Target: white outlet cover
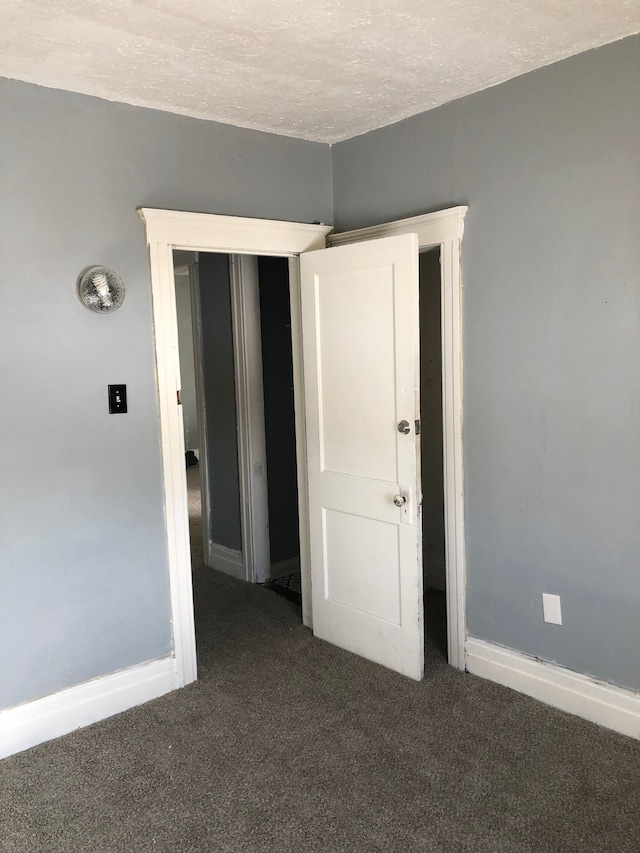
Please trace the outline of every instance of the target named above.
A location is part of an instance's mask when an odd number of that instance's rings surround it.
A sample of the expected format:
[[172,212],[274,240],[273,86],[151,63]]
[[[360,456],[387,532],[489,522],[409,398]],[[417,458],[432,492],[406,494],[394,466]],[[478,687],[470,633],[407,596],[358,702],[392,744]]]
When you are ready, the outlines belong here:
[[553,624],[562,625],[561,601],[559,595],[547,594],[543,593],[542,595],[543,613],[544,621]]

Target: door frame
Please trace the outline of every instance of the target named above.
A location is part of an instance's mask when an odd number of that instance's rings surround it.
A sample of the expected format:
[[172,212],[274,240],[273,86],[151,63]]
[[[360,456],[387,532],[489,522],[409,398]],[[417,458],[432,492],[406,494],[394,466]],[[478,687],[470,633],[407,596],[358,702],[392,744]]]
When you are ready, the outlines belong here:
[[246,255],[230,255],[229,262],[233,348],[235,377],[238,460],[240,488],[240,517],[244,579],[249,582],[266,582],[269,578],[270,554],[266,440],[264,421],[264,406],[258,265],[258,257]]
[[441,253],[445,522],[447,575],[447,612],[449,664],[464,670],[465,616],[465,572],[462,435],[462,384],[460,251],[466,207],[462,206],[403,220],[329,236],[330,226],[147,208],[139,208],[137,212],[144,221],[150,261],[156,367],[158,391],[171,609],[178,687],[197,679],[196,655],[182,414],[178,401],[180,389],[177,321],[173,272],[173,250],[290,257],[291,323],[298,468],[298,489],[304,624],[312,628],[306,457],[299,264],[297,258],[302,253],[335,245],[403,233],[417,233],[420,250],[440,246]]
[[[333,229],[327,226],[148,208],[139,208],[137,212],[144,221],[149,254],[153,310],[154,340],[158,392],[171,610],[178,687],[197,679],[194,613],[190,554],[182,413],[178,401],[180,380],[176,306],[173,273],[173,250],[290,257],[291,302],[299,304],[299,281],[297,257],[300,253],[326,247],[325,237]],[[292,313],[292,342],[294,358],[294,391],[296,402],[296,448],[299,460],[307,459],[304,437],[304,404],[301,371],[301,333],[298,327],[300,312],[298,306]],[[306,477],[301,476],[305,465],[300,465],[298,474],[301,546],[301,569],[308,576],[308,537],[305,524],[308,514],[306,507]],[[302,620],[310,624],[310,602]],[[303,596],[307,603],[311,598],[303,589]]]

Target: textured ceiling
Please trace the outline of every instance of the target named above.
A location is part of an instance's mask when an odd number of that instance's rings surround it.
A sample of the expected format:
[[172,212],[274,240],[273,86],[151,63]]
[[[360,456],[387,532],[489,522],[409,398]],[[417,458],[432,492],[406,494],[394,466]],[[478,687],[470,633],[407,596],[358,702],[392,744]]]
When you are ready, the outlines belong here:
[[36,0],[0,0],[0,75],[129,103],[322,142],[334,142],[388,124],[574,54],[640,31],[640,0],[38,0]]

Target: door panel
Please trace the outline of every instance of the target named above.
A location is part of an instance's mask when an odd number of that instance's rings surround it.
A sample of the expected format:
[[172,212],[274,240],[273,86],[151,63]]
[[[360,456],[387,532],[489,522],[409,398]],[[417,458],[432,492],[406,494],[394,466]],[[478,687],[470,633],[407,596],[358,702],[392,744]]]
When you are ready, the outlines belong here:
[[[414,422],[419,417],[418,334],[418,245],[416,235],[408,234],[301,255],[302,316],[309,487],[312,595],[314,633],[319,637],[414,678],[422,678],[423,651],[421,535],[416,506],[418,461]],[[407,435],[397,431],[401,419],[412,425]],[[393,503],[398,494],[407,499],[400,508]]]
[[[385,415],[394,410],[394,331],[392,326],[380,326],[379,316],[393,315],[394,301],[392,267],[347,272],[323,276],[322,285],[317,292],[318,350],[322,355],[319,392],[320,398],[320,449],[322,470],[389,480],[397,479],[397,459],[394,445],[387,440],[388,430]],[[369,370],[370,346],[353,346],[354,333],[364,341],[374,342],[377,351],[376,370]],[[367,423],[368,441],[362,443],[361,426]]]
[[323,514],[323,529],[325,544],[324,580],[325,594],[328,601],[355,609],[395,624],[400,624],[400,610],[398,562],[394,558],[399,550],[398,526],[392,523],[382,523],[377,520],[324,509]]

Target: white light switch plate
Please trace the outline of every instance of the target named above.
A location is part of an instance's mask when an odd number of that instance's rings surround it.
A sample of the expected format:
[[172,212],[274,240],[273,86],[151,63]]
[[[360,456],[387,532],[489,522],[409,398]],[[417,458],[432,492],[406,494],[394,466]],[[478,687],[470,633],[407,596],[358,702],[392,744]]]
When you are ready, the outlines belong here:
[[556,595],[542,593],[543,613],[544,621],[553,624],[562,625],[561,602],[560,597]]

